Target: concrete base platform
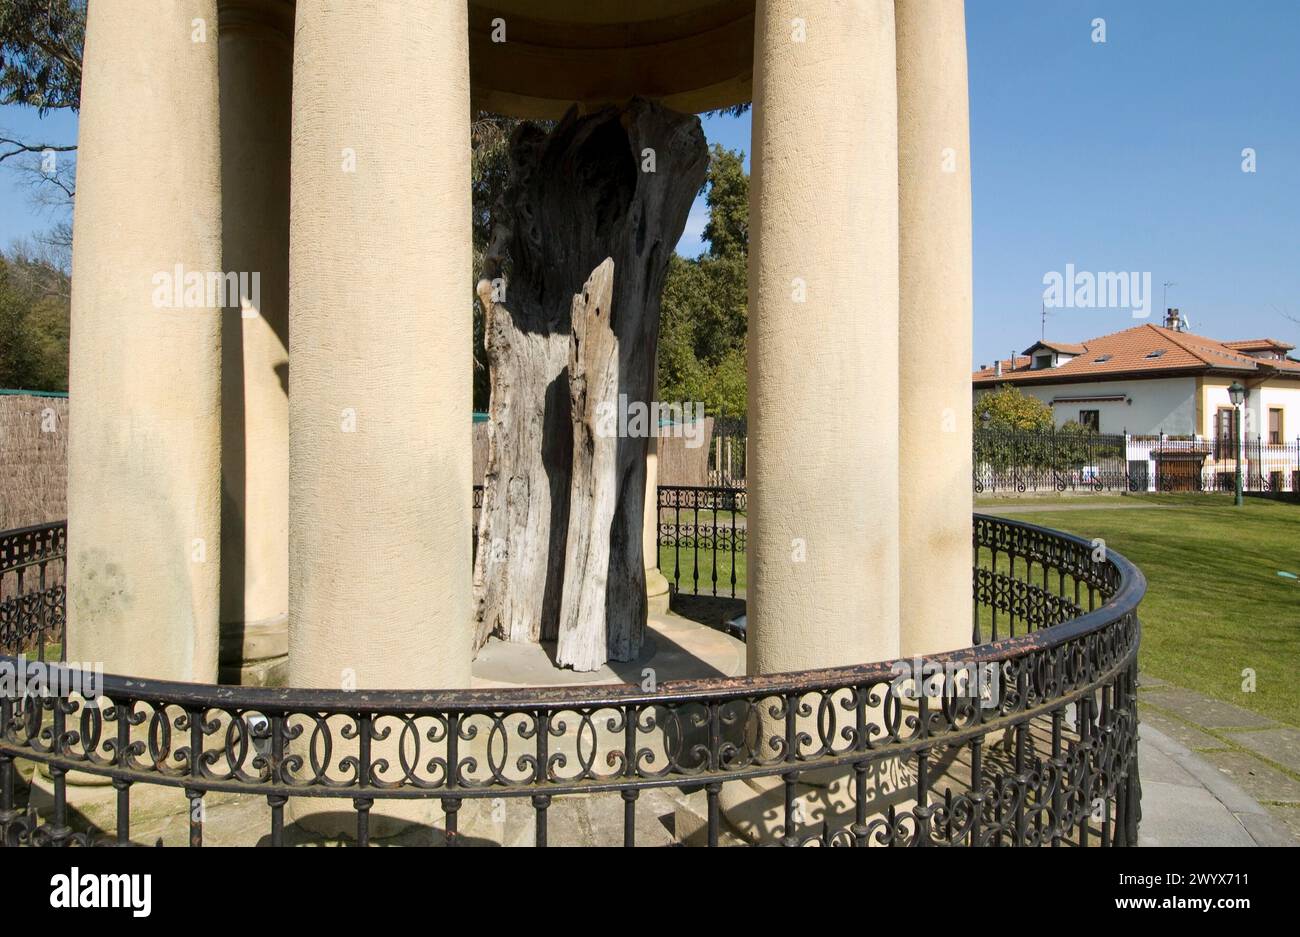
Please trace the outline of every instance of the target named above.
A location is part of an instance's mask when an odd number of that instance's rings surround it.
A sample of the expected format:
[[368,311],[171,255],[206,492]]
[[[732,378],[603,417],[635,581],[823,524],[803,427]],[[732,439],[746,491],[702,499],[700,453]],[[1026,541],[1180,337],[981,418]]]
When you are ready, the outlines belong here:
[[652,676],[655,682],[736,676],[745,673],[746,651],[742,642],[715,629],[666,611],[652,616],[648,621],[646,641],[639,659],[629,662],[610,662],[598,670],[584,673],[556,667],[554,641],[539,645],[510,643],[492,637],[472,665],[473,688],[510,688],[536,686],[631,684],[641,686]]

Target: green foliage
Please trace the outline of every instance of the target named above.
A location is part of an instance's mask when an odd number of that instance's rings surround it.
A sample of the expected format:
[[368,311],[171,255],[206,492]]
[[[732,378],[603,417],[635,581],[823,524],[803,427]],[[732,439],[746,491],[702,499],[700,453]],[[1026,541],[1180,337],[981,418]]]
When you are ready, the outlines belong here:
[[67,108],[75,110],[79,107],[82,50],[85,31],[86,0],[0,0],[0,105],[17,104],[35,107],[42,115],[49,110]]
[[482,308],[474,289],[483,266],[484,255],[491,239],[492,212],[508,181],[510,141],[514,131],[522,121],[485,112],[477,112],[471,125],[471,193],[473,262],[470,294],[471,312],[473,324],[473,408],[480,411],[487,411],[490,394],[490,377],[484,343],[484,317]]
[[1095,464],[1102,460],[1123,456],[1123,446],[1074,421],[1055,427],[1052,409],[1048,405],[1010,385],[1006,385],[979,397],[974,403],[974,458],[977,466],[987,466],[998,472],[1013,470],[1049,470],[1063,472]]
[[973,414],[975,427],[1002,430],[1031,430],[1050,429],[1054,424],[1053,412],[1049,406],[1036,398],[1022,393],[1018,388],[1012,385],[1005,385],[980,396],[975,401]]
[[658,375],[660,400],[703,403],[708,413],[743,416],[746,411],[747,248],[748,236],[748,179],[743,169],[743,154],[713,146],[705,195],[710,217],[703,233],[711,248],[694,261],[674,255],[670,261],[662,300]]
[[742,258],[747,255],[748,232],[748,178],[743,169],[743,153],[728,150],[715,143],[711,150],[707,184],[706,204],[709,210],[709,220],[702,235],[710,244],[709,257],[714,258]]
[[63,391],[67,389],[70,308],[67,275],[47,262],[24,255],[20,250],[14,250],[8,256],[0,255],[0,388]]

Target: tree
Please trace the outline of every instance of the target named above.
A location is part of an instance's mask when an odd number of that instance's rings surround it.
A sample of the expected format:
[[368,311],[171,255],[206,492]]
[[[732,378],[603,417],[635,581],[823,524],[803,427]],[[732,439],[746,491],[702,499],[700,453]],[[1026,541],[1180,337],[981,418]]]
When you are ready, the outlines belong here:
[[69,328],[65,294],[67,283],[66,273],[37,256],[28,254],[20,244],[7,255],[0,254],[0,387],[36,390],[66,390]]
[[660,399],[685,402],[702,401],[709,414],[745,415],[746,385],[745,344],[747,314],[748,178],[743,169],[743,154],[713,145],[705,188],[709,217],[703,233],[710,246],[703,256],[693,260],[674,255],[669,267],[663,298],[658,381]]
[[82,59],[85,32],[86,0],[0,0],[0,105],[19,104],[37,108],[41,115],[52,109],[79,109]]
[[[51,110],[79,110],[86,11],[86,0],[0,0],[0,104],[33,107],[42,117]],[[37,200],[68,206],[74,193],[75,159],[57,156],[75,152],[76,145],[26,140],[0,130],[0,163],[13,160],[35,191]]]
[[[698,120],[636,97],[628,105],[579,116],[575,107],[550,133],[532,125],[522,126],[511,141],[508,186],[498,204],[478,290],[484,308],[491,383],[489,446],[474,579],[478,644],[494,633],[516,642],[557,638],[556,662],[586,672],[613,660],[634,660],[641,648],[647,613],[642,536],[647,452],[664,280],[692,203],[707,174],[707,151]],[[633,154],[656,153],[657,171],[641,171]]]
[[[1008,384],[981,395],[974,401],[974,426],[997,430],[1039,430],[1051,428],[1054,424],[1054,417],[1050,407],[1037,398],[1024,394],[1017,387]],[[989,420],[984,420],[986,414]]]

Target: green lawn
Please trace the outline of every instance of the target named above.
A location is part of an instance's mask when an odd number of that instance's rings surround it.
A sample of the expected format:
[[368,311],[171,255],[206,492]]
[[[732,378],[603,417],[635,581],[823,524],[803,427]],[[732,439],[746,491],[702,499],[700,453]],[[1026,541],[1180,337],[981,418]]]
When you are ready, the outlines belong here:
[[[744,552],[733,553],[726,550],[716,551],[702,548],[697,552],[693,548],[660,546],[660,570],[671,584],[675,581],[675,571],[680,563],[680,588],[682,592],[697,592],[701,594],[713,594],[714,565],[716,561],[717,594],[731,596],[731,577],[734,563],[737,593],[746,588],[746,556]],[[695,565],[698,561],[698,587],[694,583]]]
[[[1300,574],[1300,505],[1248,498],[1244,507],[1234,508],[1230,494],[1134,495],[1132,499],[1167,507],[1155,510],[1107,509],[1025,513],[1019,519],[1090,538],[1099,537],[1140,567],[1148,578],[1148,593],[1141,610],[1143,629],[1140,667],[1146,673],[1290,723],[1300,725],[1300,581],[1278,576],[1279,571]],[[1243,692],[1243,669],[1255,670],[1256,692]]]

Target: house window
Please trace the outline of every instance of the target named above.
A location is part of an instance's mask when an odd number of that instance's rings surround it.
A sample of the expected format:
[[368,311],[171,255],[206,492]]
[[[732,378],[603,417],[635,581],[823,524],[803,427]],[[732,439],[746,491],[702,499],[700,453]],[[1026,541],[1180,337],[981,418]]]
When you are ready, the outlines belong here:
[[1269,444],[1274,445],[1280,445],[1283,441],[1283,410],[1280,408],[1270,408],[1268,412],[1268,424]]
[[1215,459],[1236,458],[1236,441],[1238,437],[1238,414],[1236,408],[1230,407],[1221,407],[1216,410],[1215,425]]
[[1032,369],[1034,370],[1051,368],[1053,363],[1053,357],[1050,353],[1046,354],[1035,355],[1033,359]]
[[1093,432],[1099,432],[1100,426],[1100,411],[1095,409],[1088,410],[1080,410],[1078,422],[1085,428]]

